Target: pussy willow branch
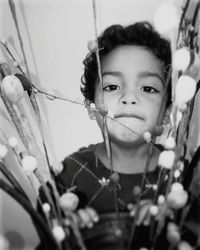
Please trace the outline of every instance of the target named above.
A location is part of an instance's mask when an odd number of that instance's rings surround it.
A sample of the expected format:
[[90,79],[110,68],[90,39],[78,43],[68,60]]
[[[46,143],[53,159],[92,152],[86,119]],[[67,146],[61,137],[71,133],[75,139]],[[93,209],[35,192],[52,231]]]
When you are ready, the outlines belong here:
[[[57,215],[57,210],[56,210],[54,202],[48,188],[47,184],[44,179],[42,175],[39,170],[39,169],[38,167],[35,171],[34,169],[34,174],[38,180],[41,185],[41,186],[43,189],[45,195],[48,201],[51,206],[54,217],[56,218],[58,214]],[[59,216],[58,219],[60,219]]]
[[177,40],[176,44],[178,44],[178,42],[180,35],[183,23],[185,19],[186,13],[188,9],[190,2],[190,0],[187,0],[182,12],[181,18],[180,19],[178,31]]
[[35,112],[35,115],[37,120],[40,133],[42,139],[42,143],[44,150],[44,151],[46,158],[48,168],[50,172],[50,173],[54,173],[54,175],[55,175],[54,171],[51,165],[50,164],[48,152],[46,144],[46,140],[44,134],[42,123],[39,107],[34,93],[33,92],[32,90],[30,97],[30,100],[33,108]]
[[72,229],[74,235],[77,241],[76,243],[78,244],[80,250],[87,250],[84,243],[82,236],[78,228],[78,227],[77,223],[78,224],[76,215],[73,213],[71,213],[68,215],[71,221],[71,224],[70,225]]
[[[4,98],[2,98],[9,112],[9,114],[12,114],[11,118],[13,118],[13,121],[15,125],[17,130],[18,130],[20,137],[24,143],[25,144],[25,148],[29,151],[27,152],[32,155],[32,151],[30,143],[28,139],[27,138],[27,133],[28,133],[25,128],[20,118],[15,111],[15,109],[8,103],[6,99],[2,96]],[[49,196],[48,190],[46,186],[46,184],[43,180],[42,176],[38,173],[39,170],[35,172],[36,176],[40,183],[43,187],[47,198],[48,198],[49,202],[52,206],[53,211],[56,217],[56,210],[53,202],[50,195]],[[58,203],[57,205],[58,210],[59,216],[60,214]],[[58,199],[56,199],[57,204],[58,202]]]
[[[153,143],[150,144],[148,150],[147,156],[144,173],[143,172],[141,186],[141,191],[137,198],[136,204],[135,217],[132,224],[130,236],[128,246],[128,250],[130,249],[132,241],[134,237],[136,226],[137,221],[139,214],[140,206],[140,202],[142,198],[143,192],[144,191],[147,178],[147,175],[149,171],[150,163],[153,151],[153,146],[155,142],[155,135],[154,138],[152,140]],[[166,82],[164,97],[163,101],[159,110],[159,113],[157,121],[157,126],[161,126],[160,125],[162,121],[162,114],[165,108],[166,108],[166,104],[168,96],[168,86],[170,82],[172,69],[170,67],[167,73],[167,77]],[[157,190],[155,196],[156,198],[158,195],[158,191],[160,190]]]
[[[174,165],[171,170],[170,173],[167,187],[166,191],[166,195],[169,193],[171,185],[173,181],[174,171],[175,171],[177,167],[177,162],[182,158],[186,159],[185,158],[187,150],[186,147],[187,147],[187,143],[189,130],[190,122],[193,110],[193,108],[196,92],[193,98],[188,104],[186,109],[183,114],[183,117],[179,125],[178,130],[175,129],[176,133],[177,143],[177,145],[175,149],[175,156]],[[180,223],[180,228],[182,227],[193,202],[191,201],[189,205],[188,203],[184,209],[183,207]],[[200,4],[200,0],[195,10],[195,15],[193,21],[194,19],[196,23],[197,9],[199,10]],[[190,39],[191,37],[192,44],[189,45],[193,48],[193,36],[194,34],[192,32]],[[174,126],[176,126],[176,122],[174,122]],[[191,167],[189,171],[192,171]],[[176,115],[175,113],[174,116]],[[187,177],[188,179],[188,174]]]
[[[163,220],[163,218],[161,216],[160,219],[157,221],[153,218],[153,220],[151,220],[150,227],[150,240],[152,241],[152,245],[154,245],[161,232],[163,228],[161,224],[161,220]],[[167,170],[165,169],[161,169],[159,172],[159,174],[157,184],[157,190],[153,200],[153,204],[156,204],[158,196],[161,193],[162,185],[164,182],[166,175]],[[155,223],[157,222],[157,224]]]
[[[55,99],[61,100],[76,104],[90,108],[94,111],[100,113],[97,109],[94,109],[90,107],[91,106],[82,102],[78,101],[68,98],[55,95],[47,92],[37,87],[32,83],[31,84],[32,86],[36,92],[36,93],[38,92],[39,94],[43,94],[47,96],[51,97]],[[136,132],[135,132],[128,127],[122,123],[120,122],[116,119],[108,115],[106,117],[114,121],[128,130],[134,134],[136,134]],[[12,54],[10,52],[10,55],[14,61],[15,63],[16,61],[16,60]],[[24,76],[25,76],[25,74],[19,67],[19,69]],[[1,44],[4,46],[5,48],[5,44]]]
[[9,171],[5,165],[6,164],[3,164],[0,160],[0,170],[13,186],[26,200],[30,202],[29,198],[28,197],[24,191],[21,187],[19,183],[12,173]]
[[[82,102],[71,99],[65,97],[61,97],[53,94],[51,94],[34,86],[34,87],[38,92],[38,93],[46,95],[52,97],[52,98],[60,100],[65,101],[79,105],[89,108],[93,111],[94,111],[100,114],[101,115],[102,115],[99,111],[98,109],[90,107],[91,106]],[[106,114],[106,118],[111,120],[115,122],[126,129],[130,131],[131,133],[136,134],[137,134],[137,133],[127,126],[119,121],[115,118],[111,116],[107,115]],[[151,142],[148,142],[153,144],[151,145],[155,145]]]
[[[174,135],[176,136],[177,144],[175,151],[175,155],[176,155],[174,163],[174,167],[171,169],[170,173],[170,177],[168,183],[167,189],[166,190],[166,194],[168,193],[173,180],[173,176],[176,166],[177,163],[181,157],[182,151],[187,145],[187,139],[189,129],[190,119],[192,114],[194,101],[195,96],[194,96],[192,101],[189,103],[187,108],[179,125],[179,127],[177,131],[176,124],[176,118],[178,109],[174,107],[173,110],[174,124],[174,128],[171,129],[174,131]],[[179,28],[178,38],[179,38],[180,32],[181,34],[181,26],[184,21],[189,4],[190,1],[188,0],[183,10],[183,11]],[[195,12],[193,18],[192,25],[193,29],[197,21],[197,17],[199,10],[200,5],[200,1],[198,1],[198,3],[195,9]],[[193,43],[194,33],[194,29],[193,31],[189,33],[190,42],[190,46],[193,50],[194,48]],[[182,30],[183,33],[185,31],[183,30]],[[177,40],[177,45],[178,43],[178,39]],[[185,153],[183,156],[185,157]],[[186,133],[186,138],[185,136]],[[186,148],[185,151],[186,153]]]
[[[41,217],[38,213],[39,212],[35,211],[28,201],[15,189],[10,186],[10,185],[0,178],[0,188],[6,192],[8,194],[22,206],[28,213],[31,217],[34,222],[35,225],[37,225],[36,229],[38,230],[38,226],[39,228],[39,235],[42,242],[45,238],[45,244],[48,245],[49,249],[61,250],[61,248],[55,239],[52,233],[48,228],[46,225],[46,223]],[[40,234],[42,233],[43,235]]]
[[12,121],[16,128],[18,133],[19,133],[21,139],[23,143],[25,148],[29,154],[31,154],[31,150],[28,140],[27,142],[26,134],[25,134],[21,123],[17,115],[16,114],[16,113],[12,106],[6,99],[3,94],[1,90],[1,87],[0,89],[0,97],[1,97],[8,112],[12,120]]
[[198,2],[195,9],[194,15],[192,21],[192,29],[190,33],[190,49],[194,49],[194,42],[195,30],[196,22],[200,20],[197,20],[197,19],[199,12],[200,5],[200,1],[198,1]]
[[23,131],[26,136],[27,142],[29,143],[31,151],[34,152],[35,157],[40,155],[40,149],[37,143],[37,141],[34,135],[34,133],[29,120],[27,116],[27,114],[24,109],[23,105],[20,100],[17,103],[13,104],[12,105],[13,110],[14,110],[16,115],[20,122],[20,126],[21,126]]
[[97,47],[98,49],[95,51],[97,63],[97,67],[98,73],[100,84],[100,91],[102,104],[104,104],[103,86],[102,72],[100,59],[99,52],[98,35],[97,26],[97,15],[96,4],[96,0],[92,0],[93,14],[94,25],[95,33],[95,37],[97,45]]
[[[99,52],[98,36],[97,27],[97,17],[96,4],[96,0],[92,0],[93,12],[94,19],[95,37],[97,45],[97,48],[95,52],[97,63],[97,67],[99,80],[100,88],[101,101],[103,108],[105,108],[104,103],[104,98],[103,85],[103,81],[101,65],[100,57]],[[106,145],[107,154],[110,161],[111,172],[113,172],[113,171],[112,152],[111,151],[110,140],[108,135],[107,118],[103,119],[103,129],[104,137]]]
[[13,61],[14,64],[16,64],[16,66],[20,71],[23,75],[25,75],[24,71],[22,69],[13,55],[10,50],[9,47],[8,48],[6,41],[5,43],[1,41],[0,44],[4,47],[6,51]]
[[56,187],[54,179],[52,180],[50,180],[50,182],[52,189],[53,192],[52,192],[55,202],[55,208],[57,212],[58,218],[61,222],[61,216],[62,218],[61,211],[59,204],[59,198],[60,196]]
[[132,241],[134,237],[137,221],[137,220],[139,216],[140,207],[140,203],[143,193],[144,187],[145,189],[146,178],[149,167],[150,162],[153,150],[152,144],[150,144],[148,148],[147,158],[146,163],[144,174],[142,176],[142,180],[140,188],[141,188],[140,194],[138,195],[136,203],[135,214],[133,222],[131,229],[130,237],[129,238],[128,247],[127,249],[129,250],[131,246]]
[[[95,33],[95,37],[98,49],[95,51],[97,63],[97,67],[100,85],[100,89],[101,101],[103,108],[105,108],[104,101],[103,82],[102,72],[101,65],[100,57],[99,52],[98,36],[97,27],[97,17],[96,4],[96,0],[92,0],[93,7],[94,23]],[[107,124],[107,117],[104,117],[103,120],[103,131],[105,143],[106,145],[107,155],[110,161],[111,175],[113,172],[113,163],[112,152],[111,148],[110,141]],[[119,216],[118,197],[117,185],[115,182],[114,185],[115,187],[113,191],[115,203],[115,208],[118,224],[119,226]]]
[[[34,93],[31,92],[31,94],[29,98],[33,108],[38,123],[39,129],[41,135],[43,148],[44,148],[44,152],[46,157],[48,167],[50,172],[55,174],[53,169],[50,164],[49,159],[46,143],[46,142],[43,131],[42,123],[40,114],[39,107],[37,103],[37,101],[35,97]],[[8,47],[6,43],[2,43],[1,41],[1,43],[4,47],[12,59],[15,63],[17,62],[15,58],[12,54]],[[17,66],[21,73],[25,76],[25,74],[19,64],[17,63]],[[23,46],[23,43],[20,35],[19,30],[17,30],[19,34],[20,44],[22,43]],[[19,29],[19,28],[16,24],[17,29]],[[28,75],[30,80],[30,75]],[[15,3],[11,3],[11,5],[13,4]],[[28,67],[27,65],[27,69],[28,71]],[[14,10],[15,12],[15,9]],[[16,13],[15,14],[16,16]]]
[[195,96],[194,96],[192,100],[188,105],[185,111],[184,111],[182,119],[180,123],[179,122],[179,126],[178,131],[176,127],[176,122],[174,122],[174,130],[176,133],[176,138],[177,144],[175,150],[175,156],[174,165],[171,170],[170,173],[167,187],[166,191],[166,195],[167,195],[170,189],[173,179],[174,172],[176,169],[177,162],[184,156],[185,158],[185,155],[184,150],[186,153],[186,149],[184,149],[184,145],[186,148],[187,144],[187,132],[189,128],[191,114],[189,113],[193,111],[190,108],[191,103],[192,103]]
[[14,0],[8,0],[11,13],[13,18],[17,33],[21,49],[25,65],[28,77],[30,80],[30,72],[29,70],[27,61],[23,43],[22,36],[21,37],[19,26],[17,18],[15,5],[13,1]]
[[196,200],[200,198],[200,188],[198,184],[199,183],[200,165],[200,145],[194,154],[186,172],[185,173],[185,178],[187,178],[188,179],[184,180],[184,185],[187,190],[189,190],[190,194],[190,201],[183,209],[183,210],[179,224],[180,228],[184,225],[185,220],[189,212],[192,205]]
[[[21,161],[20,157],[15,148],[14,146],[12,149],[12,150],[16,159],[19,164],[20,165],[21,165]],[[3,132],[1,128],[0,127],[0,132],[3,136],[5,139],[7,144],[9,144],[8,140],[9,140],[5,133]]]

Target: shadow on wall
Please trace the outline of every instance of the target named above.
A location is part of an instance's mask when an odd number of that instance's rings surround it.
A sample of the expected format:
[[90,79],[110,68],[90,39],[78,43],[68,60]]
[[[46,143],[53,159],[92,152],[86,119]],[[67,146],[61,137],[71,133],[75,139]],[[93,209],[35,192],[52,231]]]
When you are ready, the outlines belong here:
[[9,243],[9,250],[33,250],[39,243],[39,239],[35,230],[32,223],[31,219],[27,213],[21,206],[5,193],[2,191],[0,191],[1,209],[1,218],[0,220],[2,229],[0,233],[1,233],[5,236]]
[[20,250],[24,248],[25,246],[25,242],[21,235],[18,232],[14,231],[9,231],[5,233],[5,237],[8,239],[9,243],[10,250],[11,249]]

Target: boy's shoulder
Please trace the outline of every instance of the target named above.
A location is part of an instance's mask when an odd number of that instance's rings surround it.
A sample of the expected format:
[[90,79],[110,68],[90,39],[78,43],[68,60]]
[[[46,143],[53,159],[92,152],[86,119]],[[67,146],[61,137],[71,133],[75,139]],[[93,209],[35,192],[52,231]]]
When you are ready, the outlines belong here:
[[77,163],[77,161],[79,161],[83,164],[87,162],[93,161],[95,157],[95,150],[98,144],[91,144],[88,146],[84,146],[80,148],[76,151],[64,158],[66,159],[63,160],[63,164],[67,163],[71,163],[69,162],[73,161]]
[[87,168],[87,169],[94,170],[94,169],[96,165],[96,159],[95,150],[98,144],[90,144],[89,146],[85,146],[80,148],[76,151],[71,154],[64,159],[62,163],[63,163],[63,171],[66,172],[67,170],[68,174],[70,171],[72,174],[76,172]]
[[59,183],[59,187],[60,187],[65,190],[67,186],[68,189],[69,188],[75,185],[77,181],[78,180],[82,179],[86,179],[88,174],[95,172],[95,161],[96,163],[95,149],[97,145],[93,144],[90,144],[92,145],[82,147],[78,149],[78,150],[64,158],[63,162],[62,160],[63,168],[60,174],[56,177],[57,183]]

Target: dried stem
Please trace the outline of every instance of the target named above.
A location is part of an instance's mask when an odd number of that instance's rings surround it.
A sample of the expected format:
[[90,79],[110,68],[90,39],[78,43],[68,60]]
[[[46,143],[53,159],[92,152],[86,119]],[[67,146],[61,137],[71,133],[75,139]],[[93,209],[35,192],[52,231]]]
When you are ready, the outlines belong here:
[[17,180],[14,176],[7,168],[3,163],[3,162],[0,161],[0,170],[13,186],[29,203],[30,201],[28,197],[22,188]]
[[[49,249],[61,250],[59,249],[61,249],[59,245],[54,238],[51,231],[46,226],[46,224],[41,217],[38,212],[34,210],[34,209],[26,199],[15,189],[10,186],[10,185],[0,178],[0,188],[3,190],[19,203],[28,213],[31,217],[34,222],[35,225],[41,240],[42,241],[46,240],[45,241],[45,245],[46,243],[49,247]],[[42,232],[42,236],[41,234]]]

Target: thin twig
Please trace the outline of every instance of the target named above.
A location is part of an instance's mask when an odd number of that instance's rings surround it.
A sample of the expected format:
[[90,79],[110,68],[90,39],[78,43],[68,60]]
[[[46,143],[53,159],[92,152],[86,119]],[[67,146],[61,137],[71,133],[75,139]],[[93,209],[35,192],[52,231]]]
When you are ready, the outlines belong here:
[[18,22],[17,18],[15,5],[13,1],[14,0],[7,0],[9,1],[9,5],[11,13],[13,17],[14,22],[16,29],[20,45],[24,61],[27,73],[29,79],[31,79],[30,76],[30,72],[29,70],[27,61],[24,49],[23,41],[21,36]]

